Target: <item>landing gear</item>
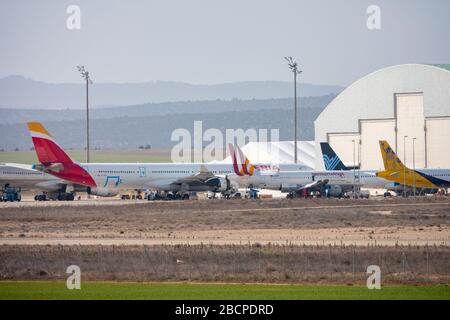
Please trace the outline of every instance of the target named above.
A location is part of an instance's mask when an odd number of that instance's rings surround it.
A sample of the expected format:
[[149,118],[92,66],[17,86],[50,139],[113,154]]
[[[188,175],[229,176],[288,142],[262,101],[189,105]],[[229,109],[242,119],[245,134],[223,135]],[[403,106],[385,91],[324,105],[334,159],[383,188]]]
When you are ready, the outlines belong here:
[[136,191],[131,191],[126,193],[122,193],[120,196],[121,200],[141,200],[148,197],[148,195],[147,194],[143,195],[143,192],[140,190],[134,190]]
[[76,198],[75,197],[74,193],[60,192],[56,193],[49,193],[51,194],[44,193],[36,195],[34,198],[35,201],[46,201],[50,200],[59,201],[72,201]]
[[164,192],[157,191],[159,192],[150,192],[145,195],[145,199],[149,201],[162,200],[170,201],[175,200],[190,200],[191,198],[191,193],[187,192],[182,193],[176,192]]
[[73,201],[74,199],[74,195],[71,193],[62,193],[60,194],[59,194],[57,198],[59,202],[60,201]]
[[35,201],[46,201],[48,200],[46,195],[44,194],[38,194],[40,195],[36,195],[34,198]]
[[182,193],[181,199],[184,200],[189,200],[190,198],[189,194],[188,193],[184,193],[183,195]]

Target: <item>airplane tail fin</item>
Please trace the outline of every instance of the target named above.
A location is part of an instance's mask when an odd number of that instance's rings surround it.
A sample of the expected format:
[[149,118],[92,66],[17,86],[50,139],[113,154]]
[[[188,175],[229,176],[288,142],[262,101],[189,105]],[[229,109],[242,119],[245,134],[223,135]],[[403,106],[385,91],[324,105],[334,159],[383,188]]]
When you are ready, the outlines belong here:
[[329,144],[328,142],[322,142],[321,144],[320,142],[325,168],[327,170],[349,170],[349,168],[345,166],[339,157],[332,148]]
[[28,122],[27,124],[35,149],[38,159],[42,164],[48,165],[54,163],[73,163],[73,161],[70,157],[54,140],[48,131],[44,127],[41,123],[37,122]]
[[237,146],[235,147],[231,144],[229,144],[229,149],[233,164],[233,167],[235,172],[238,176],[242,176],[246,175],[251,176],[253,175],[255,169],[248,159],[244,154],[241,149]]
[[27,123],[30,133],[40,165],[35,166],[36,169],[44,171],[67,181],[78,184],[90,187],[96,187],[96,183],[90,174],[82,167],[73,161],[70,157],[54,140],[50,134],[40,122],[30,122]]
[[384,140],[380,140],[379,143],[382,156],[384,165],[384,169],[387,171],[400,171],[405,169],[404,165],[390,146],[388,142]]
[[423,188],[438,189],[438,187],[433,180],[433,178],[417,171],[412,170],[405,166],[395,153],[390,146],[388,142],[383,140],[384,141],[379,141],[382,156],[385,170],[377,172],[377,176],[384,178],[391,181],[396,182],[400,184],[405,184],[409,187],[413,187],[414,185],[419,188]]

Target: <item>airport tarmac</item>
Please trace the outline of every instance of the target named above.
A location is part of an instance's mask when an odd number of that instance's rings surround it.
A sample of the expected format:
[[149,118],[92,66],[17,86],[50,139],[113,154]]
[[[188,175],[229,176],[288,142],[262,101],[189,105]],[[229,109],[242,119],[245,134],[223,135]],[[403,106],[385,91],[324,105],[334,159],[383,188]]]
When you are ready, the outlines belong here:
[[100,245],[217,244],[258,244],[337,245],[384,245],[388,246],[403,245],[449,245],[450,237],[449,219],[450,211],[450,201],[447,197],[433,198],[412,199],[342,200],[332,199],[307,199],[285,200],[277,199],[256,201],[252,200],[220,200],[157,202],[126,200],[85,200],[69,202],[28,202],[0,204],[0,244],[47,245]]

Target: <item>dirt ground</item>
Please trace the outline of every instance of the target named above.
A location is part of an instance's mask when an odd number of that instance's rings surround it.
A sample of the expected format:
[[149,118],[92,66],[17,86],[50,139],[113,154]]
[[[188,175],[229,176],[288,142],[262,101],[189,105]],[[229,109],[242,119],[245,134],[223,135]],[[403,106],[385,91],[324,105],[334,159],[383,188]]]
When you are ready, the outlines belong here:
[[269,244],[321,245],[332,244],[357,245],[361,246],[372,245],[449,245],[450,237],[449,219],[450,211],[450,200],[446,198],[431,198],[416,199],[337,200],[314,199],[303,199],[291,200],[279,199],[255,201],[251,200],[215,200],[162,202],[132,201],[86,201],[66,203],[60,202],[0,204],[0,244],[13,244],[28,245],[39,244],[94,245],[111,244],[147,245],[170,244],[245,244],[252,243]]

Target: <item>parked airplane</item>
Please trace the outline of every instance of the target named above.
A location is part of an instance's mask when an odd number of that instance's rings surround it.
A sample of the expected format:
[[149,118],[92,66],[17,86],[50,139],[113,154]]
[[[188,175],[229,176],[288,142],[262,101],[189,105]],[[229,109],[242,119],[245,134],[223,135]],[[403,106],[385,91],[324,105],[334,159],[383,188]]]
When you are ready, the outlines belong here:
[[359,187],[373,189],[385,189],[393,191],[399,191],[403,189],[403,186],[399,184],[377,176],[377,170],[362,170],[358,169],[354,170],[346,166],[332,148],[327,142],[322,142],[321,147],[324,163],[326,170],[341,170],[346,171],[347,181],[352,183],[345,185],[341,185],[342,189],[346,192],[353,190],[353,176],[356,184]]
[[385,170],[377,172],[377,176],[381,177],[399,184],[406,184],[407,187],[411,188],[415,187],[419,189],[429,189],[450,188],[450,169],[423,169],[411,170],[402,163],[387,141],[379,141],[382,156]]
[[41,190],[44,192],[35,196],[35,200],[45,200],[49,199],[58,200],[74,200],[73,191],[85,191],[87,188],[80,186],[74,186],[52,175],[33,169],[31,165],[11,163],[6,163],[4,164],[0,164],[0,187],[4,190],[9,187],[22,189],[20,191],[29,190]]
[[[353,190],[354,186],[378,189],[387,189],[392,190],[397,189],[396,184],[380,177],[376,177],[376,170],[351,170],[343,164],[341,160],[327,142],[321,144],[326,171],[314,170],[292,171],[285,171],[281,170],[275,171],[258,171],[252,176],[245,175],[240,177],[239,184],[253,187],[277,190],[284,192],[298,193],[304,190],[325,192],[331,197],[340,197]],[[243,158],[245,163],[249,163],[248,159],[245,157],[239,147],[236,147],[237,153]],[[232,149],[231,154],[235,153]]]
[[[54,140],[46,129],[39,122],[29,122],[28,126],[38,159],[41,163],[33,167],[38,170],[47,173],[74,184],[86,186],[89,194],[104,196],[114,196],[121,190],[131,189],[167,191],[182,193],[190,191],[235,192],[239,186],[232,178],[241,175],[251,176],[256,172],[273,166],[265,164],[255,166],[239,161],[232,164],[220,163],[76,163]],[[277,167],[286,170],[300,170],[304,168],[300,165],[292,164],[284,164]]]
[[257,165],[254,166],[256,169],[252,174],[248,174],[245,170],[241,171],[238,170],[237,163],[243,163],[244,168],[249,165],[253,167],[249,160],[238,146],[234,147],[230,143],[229,148],[236,175],[234,179],[241,186],[267,189],[274,190],[279,190],[282,192],[300,192],[303,190],[318,190],[328,183],[328,177],[316,179],[311,170],[289,170],[289,168],[285,169],[275,166],[263,168]]
[[320,144],[322,153],[323,161],[324,161],[325,169],[330,171],[333,170],[351,170],[346,166],[344,164],[329,144],[328,142],[321,142]]

